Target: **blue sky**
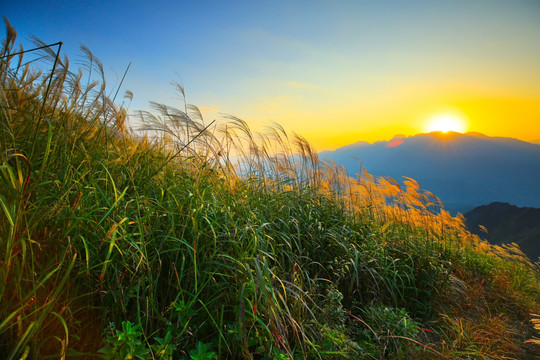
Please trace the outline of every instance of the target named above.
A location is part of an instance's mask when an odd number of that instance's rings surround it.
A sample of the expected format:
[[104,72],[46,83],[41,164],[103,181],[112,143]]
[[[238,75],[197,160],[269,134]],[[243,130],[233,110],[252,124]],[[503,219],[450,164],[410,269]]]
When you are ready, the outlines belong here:
[[16,29],[25,48],[30,48],[29,35],[34,34],[47,43],[64,41],[63,51],[73,62],[80,55],[79,44],[85,44],[105,64],[110,85],[116,83],[129,63],[133,62],[123,87],[136,93],[129,110],[148,108],[149,99],[179,107],[181,103],[170,82],[178,81],[184,84],[188,102],[200,107],[211,121],[225,112],[242,118],[256,128],[273,121],[304,135],[322,150],[361,140],[373,141],[387,139],[398,133],[409,135],[423,131],[427,118],[442,112],[460,113],[469,123],[471,130],[499,136],[512,136],[532,140],[540,138],[540,129],[533,124],[540,121],[540,1],[199,1],[195,2],[179,1],[6,1],[0,9]]

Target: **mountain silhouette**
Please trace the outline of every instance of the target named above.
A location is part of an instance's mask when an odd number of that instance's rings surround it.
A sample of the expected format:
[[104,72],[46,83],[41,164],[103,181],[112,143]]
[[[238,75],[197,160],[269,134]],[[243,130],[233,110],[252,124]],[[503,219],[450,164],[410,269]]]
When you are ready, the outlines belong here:
[[506,202],[519,206],[540,207],[540,145],[511,138],[499,137],[491,137],[478,133],[433,132],[428,134],[420,134],[408,137],[399,135],[388,141],[381,141],[373,143],[359,142],[330,151],[323,151],[319,155],[322,160],[331,160],[345,167],[351,176],[358,174],[362,167],[375,176],[389,176],[401,182],[403,176],[410,177],[418,181],[422,188],[432,192],[442,200],[449,211],[464,213],[477,206],[496,202]]

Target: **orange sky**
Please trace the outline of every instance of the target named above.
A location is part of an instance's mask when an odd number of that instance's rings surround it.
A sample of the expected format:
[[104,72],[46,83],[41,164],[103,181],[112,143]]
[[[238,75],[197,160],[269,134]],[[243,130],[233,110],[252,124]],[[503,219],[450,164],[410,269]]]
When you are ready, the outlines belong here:
[[520,93],[519,89],[512,91],[496,88],[473,91],[464,86],[448,90],[437,88],[437,84],[432,85],[433,89],[414,89],[415,85],[411,83],[411,91],[402,90],[395,93],[390,92],[355,100],[346,94],[330,107],[323,103],[314,105],[290,98],[261,99],[264,103],[255,105],[245,104],[246,118],[257,119],[253,123],[263,123],[270,120],[303,129],[302,134],[315,144],[318,150],[331,149],[361,140],[371,142],[390,139],[397,134],[411,135],[428,131],[429,120],[437,115],[448,114],[456,115],[463,119],[466,125],[466,131],[480,132],[490,136],[514,137],[527,141],[540,140],[540,96],[536,96],[540,92]]

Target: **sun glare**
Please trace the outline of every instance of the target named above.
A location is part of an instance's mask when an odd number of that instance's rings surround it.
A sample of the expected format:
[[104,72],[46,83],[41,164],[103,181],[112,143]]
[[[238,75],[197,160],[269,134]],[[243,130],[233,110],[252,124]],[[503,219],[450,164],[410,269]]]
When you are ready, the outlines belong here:
[[427,132],[432,132],[437,131],[445,133],[452,131],[462,133],[466,131],[466,124],[462,117],[452,114],[440,114],[432,117],[428,120],[426,128]]

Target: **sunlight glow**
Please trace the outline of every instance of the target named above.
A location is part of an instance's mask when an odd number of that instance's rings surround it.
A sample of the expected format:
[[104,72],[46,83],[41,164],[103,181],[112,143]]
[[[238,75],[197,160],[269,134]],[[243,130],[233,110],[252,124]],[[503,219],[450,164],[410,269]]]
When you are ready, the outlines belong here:
[[428,119],[426,127],[427,132],[432,132],[437,131],[445,133],[452,131],[462,133],[466,131],[467,127],[465,121],[459,116],[452,114],[438,114]]

